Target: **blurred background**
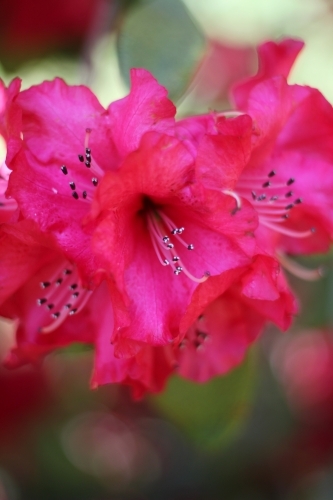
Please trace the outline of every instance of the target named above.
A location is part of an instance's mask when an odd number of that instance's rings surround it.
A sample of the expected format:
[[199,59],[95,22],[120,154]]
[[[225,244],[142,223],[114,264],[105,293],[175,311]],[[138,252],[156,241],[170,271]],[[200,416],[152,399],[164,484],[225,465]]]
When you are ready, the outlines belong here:
[[[325,276],[317,282],[303,282],[290,276],[290,282],[302,305],[301,313],[290,332],[282,334],[271,326],[249,354],[246,362],[226,376],[199,386],[174,377],[163,394],[134,403],[126,387],[106,386],[94,391],[88,390],[93,354],[87,347],[77,346],[50,355],[39,368],[22,368],[15,371],[0,370],[0,500],[157,500],[279,500],[331,500],[333,496],[333,278],[332,255],[300,259],[308,267],[325,266]],[[328,0],[222,0],[47,0],[0,0],[0,76],[7,83],[18,74],[23,80],[23,88],[60,75],[70,84],[84,83],[90,86],[104,105],[128,92],[128,70],[132,67],[146,67],[168,88],[181,116],[213,109],[230,110],[228,94],[233,82],[255,72],[257,65],[255,46],[265,40],[288,36],[304,39],[306,45],[291,74],[290,81],[317,87],[333,103],[333,3]],[[13,342],[13,326],[3,320],[0,324],[0,358],[4,357]]]

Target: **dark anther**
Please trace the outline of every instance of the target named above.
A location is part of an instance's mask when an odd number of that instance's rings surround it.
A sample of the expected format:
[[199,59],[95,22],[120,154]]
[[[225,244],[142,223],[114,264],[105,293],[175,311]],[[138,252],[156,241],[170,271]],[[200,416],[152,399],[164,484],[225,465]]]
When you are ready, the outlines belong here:
[[67,167],[64,165],[62,165],[61,168],[62,173],[65,175],[69,174],[68,173]]
[[92,182],[94,186],[97,186],[98,182],[98,179],[96,178],[92,178]]
[[87,192],[85,191],[83,191],[82,195],[85,200],[87,197]]
[[165,236],[162,238],[162,239],[164,243],[167,243],[169,241],[169,237]]
[[194,249],[194,245],[193,244],[189,244],[187,247],[188,250],[193,250]]
[[37,299],[37,303],[39,306],[44,304],[48,301],[47,300],[46,298],[39,298],[41,299]]
[[256,196],[257,197],[255,192],[253,191],[251,192],[253,200],[256,200]]
[[74,315],[77,311],[77,309],[72,309],[69,313],[69,315]]
[[294,204],[298,204],[302,203],[302,200],[303,199],[299,198],[295,200],[294,203]]
[[86,161],[85,164],[87,168],[91,168],[91,164],[90,161]]
[[197,349],[201,346],[201,342],[200,341],[196,339],[193,343],[194,347]]
[[56,280],[55,285],[58,286],[62,283],[63,279],[62,278],[58,278],[60,279]]
[[180,257],[178,256],[174,256],[172,260],[174,261],[172,262],[176,262],[180,260]]
[[270,199],[271,201],[275,201],[278,200],[278,196],[276,195],[272,196]]
[[80,162],[84,162],[84,156],[80,154],[78,156]]
[[293,192],[291,191],[287,192],[285,195],[286,197],[290,197],[293,196]]
[[197,337],[199,337],[203,340],[204,340],[208,337],[207,333],[203,332],[204,331],[197,330],[196,333]]
[[52,284],[49,282],[41,282],[40,284],[43,289],[48,287]]
[[75,290],[78,286],[78,285],[74,283],[75,284],[70,285],[70,287],[68,287],[72,290]]
[[86,150],[86,155],[90,155],[91,153],[91,149],[90,148],[86,148],[85,152]]
[[287,219],[289,218],[289,215],[288,214],[284,214],[282,217],[282,218]]
[[294,206],[293,204],[290,204],[286,206],[285,209],[288,210],[292,209]]
[[79,292],[76,292],[72,294],[72,298],[76,298],[74,299],[78,298],[79,294]]
[[264,183],[263,183],[262,187],[265,188],[270,186],[272,184],[268,181]]
[[54,313],[53,312],[52,317],[55,319],[59,318],[60,314],[60,312],[55,312],[57,313]]
[[258,201],[262,201],[266,199],[266,195],[265,194],[261,194],[258,198],[257,197]]
[[79,196],[77,192],[75,190],[72,194],[73,198],[77,200],[78,198],[79,200]]
[[86,154],[85,157],[86,155],[86,160],[90,162],[91,162],[91,154]]
[[74,191],[76,188],[76,186],[74,182],[72,181],[70,182],[69,183],[70,188]]
[[69,303],[67,303],[65,306],[65,308],[69,309],[73,306]]
[[204,316],[202,313],[200,316],[199,314],[198,320],[202,320],[204,317]]
[[290,185],[294,183],[295,181],[295,179],[294,178],[290,178],[287,182],[286,184],[289,186]]
[[69,275],[72,274],[72,270],[66,269],[63,271],[65,275]]
[[273,169],[268,175],[269,178],[270,176],[270,178],[276,175],[276,173]]
[[54,304],[51,303],[46,306],[48,310],[52,310],[54,308]]

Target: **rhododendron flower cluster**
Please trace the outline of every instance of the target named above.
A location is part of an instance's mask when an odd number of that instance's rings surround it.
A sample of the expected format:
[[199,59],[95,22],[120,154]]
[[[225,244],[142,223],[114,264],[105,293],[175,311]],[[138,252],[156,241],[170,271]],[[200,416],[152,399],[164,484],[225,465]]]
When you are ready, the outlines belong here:
[[167,96],[167,91],[144,69],[132,69],[129,95],[104,109],[89,89],[82,86],[69,86],[59,78],[20,92],[18,79],[2,89],[1,132],[7,144],[7,159],[1,171],[0,315],[17,320],[16,344],[6,359],[7,367],[37,362],[53,349],[77,342],[93,344],[95,353],[92,387],[111,382],[130,384],[136,396],[161,390],[172,372],[199,382],[226,372],[241,362],[249,345],[258,337],[269,320],[285,331],[299,308],[285,276],[284,268],[304,278],[318,278],[318,272],[303,269],[289,256],[327,250],[333,232],[333,207],[330,195],[333,185],[333,108],[317,90],[287,83],[288,72],[303,44],[288,39],[279,44],[269,42],[259,49],[260,65],[258,75],[237,85],[233,93],[235,110],[175,120],[176,108]]

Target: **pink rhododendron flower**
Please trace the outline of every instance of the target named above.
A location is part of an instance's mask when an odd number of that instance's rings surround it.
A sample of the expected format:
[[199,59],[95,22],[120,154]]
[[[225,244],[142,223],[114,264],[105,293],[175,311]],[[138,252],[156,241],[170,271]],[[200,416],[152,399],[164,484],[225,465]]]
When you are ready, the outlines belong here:
[[258,212],[260,222],[259,231],[262,248],[267,248],[267,245],[292,254],[327,250],[333,234],[333,205],[331,199],[333,184],[333,148],[330,136],[333,124],[333,108],[316,89],[294,85],[288,85],[285,78],[302,44],[291,40],[286,40],[280,44],[268,43],[261,48],[261,69],[258,76],[236,87],[234,94],[236,103],[254,119],[253,153],[238,182],[236,190],[240,195],[250,199]]
[[65,259],[60,253],[40,244],[44,237],[39,236],[39,241],[34,240],[39,234],[26,224],[19,223],[15,225],[3,224],[1,230],[0,264],[2,269],[0,283],[0,314],[8,318],[18,321],[16,336],[16,344],[6,356],[5,366],[12,368],[28,363],[39,364],[45,355],[54,350],[78,342],[95,346],[95,361],[91,384],[95,387],[107,383],[123,383],[131,386],[135,397],[142,396],[146,391],[156,392],[162,389],[168,376],[175,366],[161,348],[154,349],[149,346],[141,348],[137,356],[127,359],[119,359],[114,356],[114,349],[110,342],[114,324],[114,315],[109,293],[105,281],[92,292],[82,286],[77,267]]
[[[228,141],[228,135],[233,134],[243,150],[243,164],[238,166],[233,183],[229,187],[229,194],[234,197],[238,209],[244,198],[251,202],[259,216],[259,225],[256,234],[258,254],[276,255],[285,268],[306,279],[316,279],[319,275],[318,270],[308,271],[290,261],[286,254],[308,253],[327,250],[331,241],[333,232],[333,207],[331,197],[333,183],[331,130],[333,125],[333,108],[317,90],[296,85],[288,85],[286,77],[302,45],[300,41],[286,40],[278,44],[270,42],[259,48],[260,63],[258,75],[237,86],[234,91],[235,102],[239,109],[234,112],[209,115],[185,120],[182,127],[189,127],[193,142],[199,145],[198,175],[208,189],[223,189],[225,177],[225,165],[226,159],[222,141]],[[251,135],[246,124],[250,116],[253,121]],[[246,140],[250,136],[251,146]]]
[[[16,345],[7,357],[7,367],[37,361],[52,350],[77,342],[94,345],[95,351],[92,387],[111,382],[129,384],[136,397],[161,390],[171,373],[178,371],[182,376],[201,382],[227,371],[241,362],[249,345],[260,335],[268,319],[286,330],[298,308],[279,264],[296,271],[284,253],[301,253],[326,249],[332,234],[332,205],[329,194],[333,182],[331,172],[333,147],[329,138],[333,118],[332,108],[318,92],[307,87],[289,86],[285,79],[300,46],[298,41],[264,45],[259,74],[235,89],[235,99],[241,103],[240,109],[230,113],[217,113],[175,121],[175,108],[163,87],[145,70],[132,70],[130,94],[104,109],[89,89],[82,86],[70,87],[59,78],[20,92],[17,79],[7,88],[1,87],[0,131],[7,144],[6,166],[0,182],[0,215],[6,211],[11,214],[0,227],[0,314],[18,321]],[[302,268],[298,274],[307,276]]]
[[[16,199],[23,217],[34,221],[42,232],[50,234],[69,261],[76,263],[85,277],[87,287],[99,268],[106,270],[113,303],[120,300],[115,310],[124,312],[116,322],[113,341],[118,347],[118,353],[130,355],[137,351],[137,341],[160,346],[179,339],[187,332],[178,328],[191,300],[196,306],[196,318],[211,299],[200,291],[209,277],[250,264],[254,243],[252,232],[258,222],[249,204],[244,203],[242,211],[234,212],[232,198],[218,193],[205,193],[195,182],[195,168],[193,155],[184,141],[178,138],[174,123],[175,108],[166,96],[166,91],[145,70],[133,70],[131,93],[105,110],[86,87],[70,87],[60,80],[45,83],[20,93],[15,103],[22,110],[22,129],[24,137],[20,151],[13,154],[9,165],[13,170],[9,183],[8,193]],[[214,299],[226,290],[222,281],[215,281]]]

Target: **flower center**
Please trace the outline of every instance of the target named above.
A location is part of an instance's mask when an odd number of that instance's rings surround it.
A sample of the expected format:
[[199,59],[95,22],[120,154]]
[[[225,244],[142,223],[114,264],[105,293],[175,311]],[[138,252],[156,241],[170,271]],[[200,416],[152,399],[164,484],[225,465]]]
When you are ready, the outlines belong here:
[[76,267],[67,263],[66,268],[59,268],[51,278],[41,282],[40,283],[41,290],[46,290],[42,297],[37,299],[37,305],[45,307],[50,313],[50,318],[51,322],[47,325],[41,328],[41,333],[50,333],[60,326],[67,317],[75,314],[81,311],[91,296],[91,291],[83,288],[80,284]]

